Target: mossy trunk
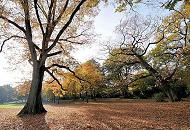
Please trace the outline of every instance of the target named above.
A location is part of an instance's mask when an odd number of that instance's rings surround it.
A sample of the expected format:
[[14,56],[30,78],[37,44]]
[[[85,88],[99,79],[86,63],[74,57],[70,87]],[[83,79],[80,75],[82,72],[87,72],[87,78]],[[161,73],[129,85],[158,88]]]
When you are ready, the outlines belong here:
[[28,98],[26,103],[24,107],[18,114],[18,116],[20,116],[30,114],[34,115],[37,114],[45,113],[46,111],[44,107],[43,107],[41,94],[42,88],[42,84],[44,75],[45,67],[44,65],[40,67],[38,62],[33,64],[33,70],[32,81],[30,90]]

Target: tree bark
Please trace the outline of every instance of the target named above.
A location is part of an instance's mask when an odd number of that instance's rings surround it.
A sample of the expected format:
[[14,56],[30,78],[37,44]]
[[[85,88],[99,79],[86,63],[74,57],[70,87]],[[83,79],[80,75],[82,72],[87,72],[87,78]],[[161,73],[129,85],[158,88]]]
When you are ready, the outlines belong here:
[[168,82],[172,77],[174,75],[170,76],[166,81],[151,65],[150,65],[144,60],[142,56],[135,54],[136,56],[140,61],[142,65],[145,69],[149,71],[150,74],[154,77],[155,77],[158,87],[162,89],[161,90],[165,93],[169,100],[169,101],[173,102],[175,101],[179,101],[180,99],[179,97],[178,99],[176,92],[170,88],[170,86]]
[[85,94],[87,104],[88,102],[88,92],[86,90]]
[[172,102],[179,101],[182,99],[180,98],[179,98],[174,90],[170,89],[166,91],[165,92],[165,93],[167,96],[170,102],[171,101]]
[[39,64],[39,62],[37,62],[33,64],[33,70],[32,81],[30,90],[28,98],[26,103],[24,107],[18,114],[18,116],[26,115],[27,114],[32,114],[32,115],[44,113],[46,112],[45,108],[43,107],[41,94],[42,88],[42,84],[44,75],[45,67],[44,65],[40,67]]

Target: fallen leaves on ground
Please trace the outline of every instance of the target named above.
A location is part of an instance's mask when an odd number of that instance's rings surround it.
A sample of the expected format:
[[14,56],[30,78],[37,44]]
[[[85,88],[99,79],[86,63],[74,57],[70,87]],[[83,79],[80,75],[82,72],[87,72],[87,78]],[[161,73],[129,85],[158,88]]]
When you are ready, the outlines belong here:
[[77,129],[86,130],[130,130],[134,129],[149,130],[173,129],[180,130],[178,129],[186,130],[190,130],[190,102],[180,102],[170,103],[166,102],[162,103],[152,102],[136,102],[125,100],[126,101],[102,102],[79,103],[75,103],[55,105],[45,105],[45,107],[48,112],[44,114],[32,116],[18,117],[15,115],[21,110],[17,108],[11,109],[0,109],[0,130],[79,130]]

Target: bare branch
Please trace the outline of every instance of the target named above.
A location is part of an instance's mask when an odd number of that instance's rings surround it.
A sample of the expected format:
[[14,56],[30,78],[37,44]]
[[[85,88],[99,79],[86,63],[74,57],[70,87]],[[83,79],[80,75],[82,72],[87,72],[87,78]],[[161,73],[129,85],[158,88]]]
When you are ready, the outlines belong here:
[[[48,17],[45,11],[45,10],[42,5],[40,6],[39,4],[42,4],[40,3],[38,4],[37,5],[38,7],[46,18]],[[48,5],[48,7],[49,7],[49,6]]]
[[178,67],[178,63],[177,63],[175,68],[172,73],[169,74],[165,79],[165,81],[167,81],[171,79],[175,74],[177,71]]
[[59,84],[60,85],[61,89],[65,91],[65,90],[62,85],[59,81],[54,75],[54,74],[47,69],[44,70]]
[[[61,41],[68,42],[70,43],[83,45],[82,44],[85,44],[85,42],[74,41],[73,39],[75,39],[75,38],[79,38],[80,36],[83,36],[88,34],[84,34],[85,31],[87,31],[88,29],[83,30],[81,33],[75,36],[70,36],[66,38],[59,39],[57,43],[61,44]],[[50,39],[50,41],[52,41],[53,42],[55,39]],[[71,40],[72,39],[72,40]]]
[[13,35],[13,36],[6,38],[1,45],[0,52],[2,52],[3,48],[3,47],[7,41],[8,41],[13,38],[18,38],[25,39],[25,37],[17,36],[18,35]]
[[164,31],[162,34],[162,37],[157,41],[149,43],[148,44],[144,51],[141,55],[141,56],[145,55],[147,51],[150,46],[150,45],[154,45],[157,44],[162,41],[165,37]]
[[34,6],[37,18],[41,29],[43,36],[44,34],[44,32],[41,20],[39,15],[38,8],[37,4],[38,0],[34,0]]
[[26,33],[26,29],[25,31],[24,27],[22,27],[13,21],[1,15],[0,14],[0,18],[15,26],[17,28],[23,32]]
[[76,75],[77,74],[68,67],[63,65],[56,64],[52,64],[51,66],[45,68],[49,69],[53,67],[63,68],[67,70],[73,74],[76,78],[82,81],[84,81],[89,82],[85,80]]
[[51,50],[55,45],[56,47],[56,45],[64,31],[65,31],[72,21],[75,15],[80,9],[80,8],[86,0],[81,0],[75,9],[72,13],[69,19],[59,32],[54,41],[52,45],[47,49],[47,54],[50,50],[51,52]]
[[73,41],[66,39],[61,39],[58,41],[63,41],[75,44],[80,44],[78,45],[86,44],[84,42],[74,41]]
[[57,18],[53,23],[54,27],[56,25],[61,18],[63,14],[67,8],[69,1],[70,0],[67,0],[64,6],[61,11],[61,12]]
[[46,56],[49,57],[57,55],[63,52],[61,51],[56,51],[58,52],[51,53]]

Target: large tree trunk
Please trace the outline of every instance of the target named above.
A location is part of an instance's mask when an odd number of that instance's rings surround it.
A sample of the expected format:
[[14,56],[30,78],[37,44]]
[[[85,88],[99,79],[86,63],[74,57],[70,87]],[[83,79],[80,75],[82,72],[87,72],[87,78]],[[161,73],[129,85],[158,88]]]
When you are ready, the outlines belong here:
[[46,111],[43,106],[42,101],[41,93],[42,89],[42,84],[44,75],[45,67],[44,65],[40,67],[39,68],[39,64],[38,62],[33,64],[33,70],[32,81],[30,90],[28,98],[26,103],[24,107],[19,113],[18,115],[20,116],[28,114],[33,114],[31,115],[39,114],[47,112]]
[[180,100],[177,95],[176,93],[171,87],[168,81],[163,81],[159,84],[162,85],[160,87],[161,89],[165,94],[168,98],[170,102],[180,101],[178,100]]
[[158,87],[159,86],[169,99],[169,101],[173,102],[175,101],[179,101],[180,99],[179,97],[178,99],[176,92],[170,88],[170,86],[167,80],[170,80],[171,79],[173,75],[170,76],[169,79],[165,80],[157,71],[158,70],[156,70],[143,59],[143,57],[137,54],[136,55],[136,56],[140,61],[143,67],[148,70],[151,75],[156,79],[157,83]]
[[169,89],[165,91],[165,93],[167,96],[170,102],[171,101],[172,102],[179,101],[182,99],[176,95],[178,94],[174,91],[175,90]]

